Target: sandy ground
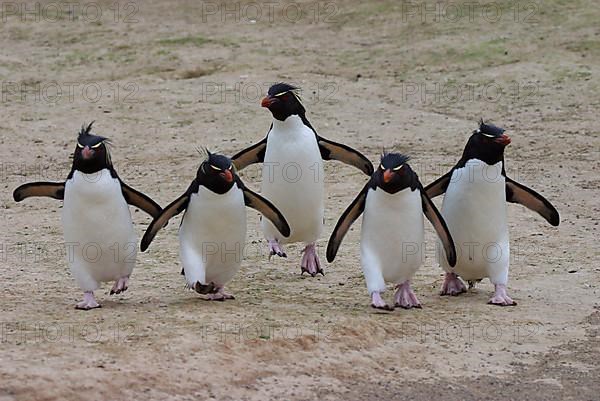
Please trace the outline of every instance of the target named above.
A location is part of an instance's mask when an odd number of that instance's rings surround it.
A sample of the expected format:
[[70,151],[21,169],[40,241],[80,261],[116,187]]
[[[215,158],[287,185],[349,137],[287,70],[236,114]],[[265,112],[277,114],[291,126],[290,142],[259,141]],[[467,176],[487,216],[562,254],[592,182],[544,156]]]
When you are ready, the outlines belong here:
[[[527,2],[474,2],[427,3],[337,1],[271,4],[149,0],[115,5],[112,1],[76,4],[72,10],[55,2],[3,3],[0,36],[2,211],[0,290],[0,400],[267,400],[517,399],[538,400],[592,400],[598,397],[600,319],[598,249],[600,142],[597,114],[600,107],[600,10],[594,0]],[[165,205],[185,190],[199,163],[196,145],[231,154],[265,136],[271,115],[258,104],[270,82],[282,80],[301,85],[311,122],[323,136],[355,146],[376,162],[383,146],[413,155],[412,165],[426,184],[455,164],[477,119],[485,117],[508,129],[513,141],[506,154],[508,175],[546,195],[562,213],[558,230],[519,205],[508,206],[512,254],[509,288],[518,306],[507,309],[485,305],[493,286],[486,280],[464,297],[450,298],[437,296],[443,277],[431,251],[413,283],[424,309],[379,314],[370,308],[359,264],[359,223],[349,233],[334,264],[325,266],[325,277],[300,277],[300,246],[288,247],[289,258],[268,260],[255,211],[249,213],[248,255],[230,288],[237,300],[213,304],[184,289],[177,247],[176,222],[160,233],[148,252],[140,255],[127,293],[109,297],[107,284],[96,294],[104,308],[84,313],[72,308],[81,295],[65,263],[59,201],[35,198],[15,205],[10,193],[21,183],[37,180],[65,180],[77,129],[85,122],[96,120],[96,133],[113,138],[113,160],[121,178]],[[326,226],[320,242],[321,255],[338,216],[364,184],[365,177],[352,168],[333,162],[326,164]],[[137,232],[141,236],[150,218],[132,207]],[[257,167],[243,172],[247,185],[258,190]],[[427,225],[427,244],[434,244],[433,230]]]

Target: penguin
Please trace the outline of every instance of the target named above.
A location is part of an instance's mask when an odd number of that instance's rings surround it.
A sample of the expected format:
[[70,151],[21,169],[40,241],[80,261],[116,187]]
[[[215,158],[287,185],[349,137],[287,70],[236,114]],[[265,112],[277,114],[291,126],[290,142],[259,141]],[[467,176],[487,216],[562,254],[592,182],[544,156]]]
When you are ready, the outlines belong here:
[[313,277],[320,273],[324,275],[317,252],[316,243],[322,232],[324,221],[324,181],[323,160],[337,160],[356,167],[369,176],[373,173],[373,165],[364,155],[348,146],[330,141],[318,135],[306,116],[306,112],[298,93],[300,89],[286,83],[277,83],[269,88],[267,95],[261,102],[261,106],[269,109],[274,119],[265,138],[254,145],[235,154],[232,159],[238,171],[254,163],[263,163],[261,193],[273,202],[287,218],[292,230],[289,238],[283,238],[271,223],[263,219],[261,223],[263,232],[268,242],[270,257],[274,255],[286,257],[282,244],[301,242],[305,245],[301,264],[301,274],[306,272]]
[[504,129],[480,120],[479,127],[471,135],[464,149],[462,157],[450,171],[429,185],[425,189],[429,197],[433,198],[445,193],[441,211],[458,248],[457,265],[452,269],[442,257],[439,263],[446,272],[440,295],[458,295],[468,290],[459,277],[468,281],[471,288],[484,278],[489,278],[496,289],[488,304],[504,306],[517,305],[508,295],[507,290],[509,263],[509,239],[506,202],[519,203],[541,215],[553,226],[559,226],[559,213],[549,201],[533,190],[507,177],[505,170],[504,150],[512,142]]
[[200,294],[207,295],[208,300],[222,301],[235,298],[224,291],[224,287],[235,275],[239,269],[243,255],[246,236],[246,206],[257,210],[274,225],[283,237],[290,236],[290,228],[284,216],[271,202],[247,188],[237,174],[234,165],[228,157],[218,154],[213,154],[206,150],[206,156],[197,171],[196,177],[185,192],[166,207],[152,222],[142,238],[141,247],[142,253],[146,250],[159,230],[173,217],[184,211],[179,230],[179,241],[180,257],[183,267],[182,273],[185,277],[187,287],[193,289]]
[[86,126],[84,125],[78,135],[71,171],[64,183],[44,182],[27,183],[18,187],[13,194],[14,201],[19,202],[30,197],[43,196],[63,200],[62,218],[68,263],[75,280],[84,293],[83,301],[76,304],[76,309],[87,310],[102,307],[95,299],[94,293],[100,286],[101,282],[115,281],[110,294],[118,294],[127,290],[129,278],[135,265],[137,249],[137,237],[134,230],[128,204],[138,207],[153,217],[158,216],[161,210],[160,206],[148,196],[130,187],[119,178],[111,160],[108,139],[91,133],[93,122]]
[[378,309],[392,310],[380,295],[386,290],[386,282],[394,283],[397,290],[394,297],[394,305],[405,309],[422,307],[411,288],[410,281],[419,267],[423,264],[424,254],[424,214],[431,223],[441,241],[449,265],[454,266],[456,262],[456,251],[452,237],[445,222],[440,213],[427,195],[417,175],[408,164],[409,157],[398,153],[383,153],[380,166],[358,195],[341,216],[332,233],[327,246],[327,261],[333,262],[343,238],[355,220],[363,213],[360,244],[361,250],[361,263],[368,291],[371,297],[371,306]]

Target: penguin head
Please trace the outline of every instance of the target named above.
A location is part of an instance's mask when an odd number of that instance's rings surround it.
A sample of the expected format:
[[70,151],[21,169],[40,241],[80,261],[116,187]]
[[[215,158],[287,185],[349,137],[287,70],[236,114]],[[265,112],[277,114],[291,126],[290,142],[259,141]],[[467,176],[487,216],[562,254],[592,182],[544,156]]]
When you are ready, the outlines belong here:
[[91,130],[94,120],[88,126],[83,125],[78,135],[77,144],[74,154],[73,161],[73,169],[80,171],[86,174],[91,174],[99,171],[103,169],[112,167],[109,150],[107,146],[108,139],[104,137],[91,134]]
[[377,186],[389,193],[395,193],[409,187],[413,190],[416,188],[418,181],[416,175],[408,164],[409,157],[398,153],[390,153],[384,152],[381,157],[379,168],[374,173],[374,179]]
[[463,156],[463,160],[478,159],[492,165],[502,160],[505,147],[509,145],[511,141],[510,137],[504,133],[504,129],[491,124],[485,124],[482,118],[479,124],[479,128],[473,132],[464,150]]
[[206,151],[206,157],[198,169],[196,178],[198,182],[217,194],[223,194],[229,191],[235,182],[235,171],[232,161],[228,157],[218,154],[214,154],[207,150]]
[[301,102],[298,94],[299,88],[293,86],[286,83],[278,83],[271,86],[266,97],[262,99],[261,106],[268,108],[271,112],[274,118],[281,121],[285,121],[290,116],[292,115],[305,116],[305,109]]

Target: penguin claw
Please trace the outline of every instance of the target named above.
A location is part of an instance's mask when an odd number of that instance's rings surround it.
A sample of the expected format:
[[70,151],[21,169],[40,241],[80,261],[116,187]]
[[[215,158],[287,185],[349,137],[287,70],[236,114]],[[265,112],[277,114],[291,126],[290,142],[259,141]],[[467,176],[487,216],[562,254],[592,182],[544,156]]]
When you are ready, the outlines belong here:
[[101,306],[96,300],[94,296],[93,292],[89,291],[88,292],[84,292],[84,300],[76,304],[75,309],[82,310],[89,310],[97,308],[101,308]]
[[270,260],[272,256],[276,255],[280,257],[287,258],[287,254],[286,254],[277,240],[270,240],[268,241],[270,253],[269,254],[269,260]]
[[124,292],[128,289],[128,281],[129,277],[125,276],[118,279],[114,284],[110,291],[110,295],[117,294]]
[[311,272],[309,269],[303,266],[301,266],[301,277],[304,273],[308,273],[311,277],[315,277],[319,273],[324,276],[324,273],[322,269],[320,269]]
[[391,306],[386,303],[381,296],[380,292],[373,292],[371,295],[371,307],[381,310],[392,311],[395,309]]
[[314,243],[306,246],[303,251],[303,255],[301,263],[301,276],[305,271],[313,277],[320,273],[324,276],[324,272],[323,271],[316,251],[316,247]]
[[215,286],[212,282],[208,284],[203,284],[198,281],[193,287],[196,292],[203,295],[216,293],[218,289]]
[[271,249],[269,256],[269,260],[270,260],[272,256],[276,255],[280,257],[287,258],[287,254],[284,252],[276,252],[272,250]]
[[229,293],[224,292],[224,287],[222,286],[217,286],[216,288],[216,292],[209,294],[208,293],[207,300],[210,301],[217,301],[222,302],[226,300],[233,300],[236,298],[231,294],[227,294]]
[[495,291],[494,295],[488,302],[488,304],[500,306],[515,306],[518,304],[508,296],[506,290],[506,286],[502,284],[495,284]]
[[393,306],[400,307],[406,309],[416,308],[421,309],[422,307],[416,296],[412,290],[409,280],[402,283],[396,286],[397,290],[395,294],[395,305]]
[[371,304],[371,307],[375,309],[389,311],[393,311],[394,309],[394,307],[387,304],[386,304],[382,306],[377,306],[373,304]]
[[443,295],[457,296],[468,291],[465,285],[455,273],[446,273],[443,285],[439,295],[445,296]]

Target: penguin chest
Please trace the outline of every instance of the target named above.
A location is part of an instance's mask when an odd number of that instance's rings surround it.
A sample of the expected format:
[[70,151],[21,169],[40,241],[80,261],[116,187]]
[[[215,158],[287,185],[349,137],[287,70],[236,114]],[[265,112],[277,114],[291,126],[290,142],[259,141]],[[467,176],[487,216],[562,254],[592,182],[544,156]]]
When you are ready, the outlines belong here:
[[262,194],[274,204],[286,218],[291,228],[290,238],[284,239],[270,222],[264,219],[262,223],[267,239],[276,238],[284,242],[312,242],[318,238],[322,230],[324,211],[324,178],[323,163],[315,134],[310,128],[306,126],[298,116],[290,116],[284,122],[276,121],[268,136],[262,179]]
[[179,231],[180,247],[180,253],[186,277],[196,277],[193,281],[187,280],[193,284],[197,281],[203,282],[223,282],[216,278],[225,277],[224,282],[229,281],[237,271],[240,266],[244,250],[246,233],[246,210],[242,191],[235,184],[226,194],[217,194],[201,185],[197,193],[192,194]]
[[129,209],[121,190],[121,185],[118,179],[112,177],[109,171],[106,169],[94,174],[84,174],[78,171],[74,172],[72,178],[66,181],[62,215],[67,253],[70,265],[76,276],[83,270],[97,281],[109,281],[131,273],[135,262],[137,247],[137,239],[134,231]]
[[[489,165],[479,160],[473,159],[467,162],[465,166],[454,171],[445,195],[441,212],[447,224],[456,246],[457,258],[456,272],[466,279],[478,279],[489,276],[491,270],[499,268],[508,268],[509,250],[509,244],[506,205],[505,179],[502,173],[502,161],[494,165]],[[444,257],[441,264],[445,265]]]
[[361,233],[361,262],[365,272],[375,269],[381,271],[386,281],[399,283],[410,279],[423,262],[424,242],[424,227],[421,197],[418,189],[413,191],[409,188],[404,189],[394,194],[390,194],[378,188],[369,190],[366,200]]

